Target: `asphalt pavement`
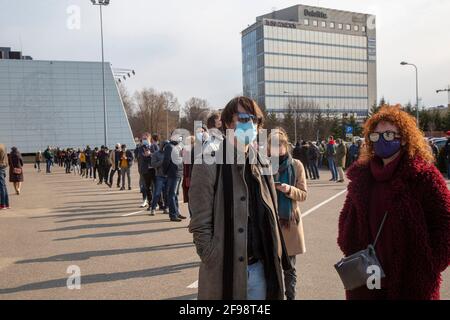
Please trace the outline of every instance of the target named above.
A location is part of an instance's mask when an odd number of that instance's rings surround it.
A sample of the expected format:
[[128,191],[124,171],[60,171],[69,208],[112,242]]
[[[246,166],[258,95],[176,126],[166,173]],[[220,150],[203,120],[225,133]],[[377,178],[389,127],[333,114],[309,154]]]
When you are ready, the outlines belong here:
[[[148,216],[146,211],[140,207],[142,200],[138,188],[137,168],[133,167],[132,190],[120,191],[115,185],[111,188],[73,174],[65,174],[63,168],[55,167],[52,174],[38,173],[28,163],[25,167],[25,182],[20,196],[14,195],[12,185],[8,184],[12,209],[0,212],[0,299],[196,299],[196,284],[199,262],[188,229],[188,219],[180,223],[170,222],[168,216],[159,212],[153,217]],[[307,201],[302,204],[307,252],[297,258],[298,282],[298,299],[344,299],[344,290],[333,265],[343,256],[336,244],[339,213],[345,199],[346,185],[328,182],[329,172],[323,171],[321,180],[308,182],[309,192]],[[442,299],[450,299],[450,270],[446,270],[441,291]],[[180,203],[182,215],[189,216],[186,204]],[[78,284],[73,277],[79,273],[81,281],[79,289],[71,287]]]

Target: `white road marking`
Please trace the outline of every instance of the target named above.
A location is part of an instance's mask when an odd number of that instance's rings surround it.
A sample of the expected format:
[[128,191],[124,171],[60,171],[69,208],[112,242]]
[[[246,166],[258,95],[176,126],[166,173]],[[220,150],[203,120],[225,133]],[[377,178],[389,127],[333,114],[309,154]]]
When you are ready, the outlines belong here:
[[189,289],[194,289],[198,288],[198,280],[188,286],[186,287]]
[[133,212],[128,214],[122,215],[122,217],[126,217],[134,215],[136,215],[145,211],[147,210],[140,210],[142,211]]
[[337,194],[326,200],[322,202],[310,209],[304,213],[302,214],[302,218],[306,217],[308,215],[321,207],[337,198],[348,191],[347,190],[346,188],[345,190],[343,190]]

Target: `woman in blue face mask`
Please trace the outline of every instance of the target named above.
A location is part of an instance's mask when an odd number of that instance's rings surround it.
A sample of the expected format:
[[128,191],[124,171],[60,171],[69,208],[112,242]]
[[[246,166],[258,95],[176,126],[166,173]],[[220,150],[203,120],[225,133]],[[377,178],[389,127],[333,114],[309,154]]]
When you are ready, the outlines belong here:
[[366,122],[364,127],[365,143],[359,158],[349,169],[347,175],[350,180],[347,198],[339,220],[339,232],[338,243],[344,254],[348,256],[367,248],[369,244],[373,244],[377,234],[379,235],[375,248],[376,255],[386,276],[382,278],[376,275],[374,291],[365,286],[347,292],[347,299],[419,300],[439,299],[441,274],[450,263],[450,194],[442,175],[433,164],[433,157],[421,131],[417,127],[415,120],[398,106],[385,106]]

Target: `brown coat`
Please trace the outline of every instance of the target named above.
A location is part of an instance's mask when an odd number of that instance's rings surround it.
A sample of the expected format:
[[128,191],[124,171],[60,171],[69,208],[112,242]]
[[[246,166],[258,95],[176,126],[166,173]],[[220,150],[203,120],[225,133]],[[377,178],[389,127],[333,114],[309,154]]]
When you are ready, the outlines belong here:
[[[9,181],[12,183],[19,182],[23,182],[24,180],[23,167],[23,160],[21,155],[18,151],[14,152],[12,151],[9,155],[8,159],[9,165]],[[18,168],[22,169],[22,173],[14,173],[14,169],[15,169]]]
[[304,234],[300,206],[300,202],[306,201],[307,195],[307,187],[305,171],[303,164],[299,160],[293,159],[293,163],[296,176],[295,186],[291,186],[290,192],[286,196],[292,200],[293,214],[296,222],[296,224],[291,223],[290,228],[282,227],[282,232],[288,253],[289,256],[294,256],[298,254],[302,254],[306,252]]
[[[224,194],[222,174],[217,175],[218,165],[199,164],[193,166],[189,194],[192,217],[189,230],[193,235],[194,242],[201,261],[199,273],[198,294],[198,300],[222,300],[223,286],[224,248],[224,218],[225,212]],[[244,301],[247,297],[247,255],[248,193],[245,177],[245,165],[241,164],[231,165],[233,185],[234,219],[234,257],[230,257],[233,261],[233,299]],[[276,261],[278,261],[277,274],[281,280],[282,243],[281,234],[277,217],[276,196],[272,175],[268,175],[269,185],[267,185],[261,172],[262,167],[258,164],[251,166],[253,176],[258,180],[261,187],[261,196],[266,206],[270,209],[272,220],[277,224],[273,231],[275,235],[275,246],[277,253]],[[280,292],[281,300],[284,292]]]

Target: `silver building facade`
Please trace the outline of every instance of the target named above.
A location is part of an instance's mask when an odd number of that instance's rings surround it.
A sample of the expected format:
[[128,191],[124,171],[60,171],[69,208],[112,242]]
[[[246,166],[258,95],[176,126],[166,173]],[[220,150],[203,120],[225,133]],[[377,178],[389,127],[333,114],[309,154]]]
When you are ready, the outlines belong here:
[[284,113],[290,108],[311,112],[317,112],[339,114],[355,114],[359,117],[367,116],[369,110],[377,101],[376,48],[376,37],[375,18],[373,15],[298,5],[257,17],[256,22],[242,32],[243,80],[243,90],[245,95],[254,99],[269,112]]
[[[39,150],[44,150],[48,145],[65,148],[71,147],[100,146],[104,144],[103,95],[102,90],[102,64],[98,62],[46,61],[15,59],[0,59],[0,143],[4,143],[8,148],[15,146],[23,153],[34,153]],[[117,86],[109,63],[105,63],[108,142],[110,148],[116,143],[125,143],[130,149],[136,146]]]

